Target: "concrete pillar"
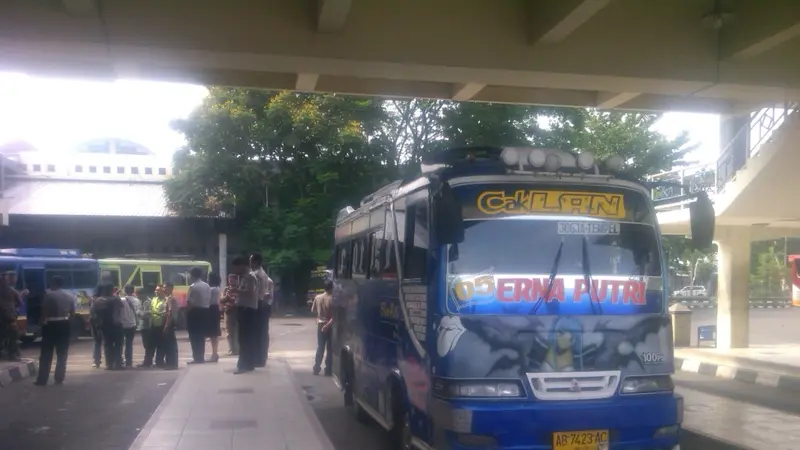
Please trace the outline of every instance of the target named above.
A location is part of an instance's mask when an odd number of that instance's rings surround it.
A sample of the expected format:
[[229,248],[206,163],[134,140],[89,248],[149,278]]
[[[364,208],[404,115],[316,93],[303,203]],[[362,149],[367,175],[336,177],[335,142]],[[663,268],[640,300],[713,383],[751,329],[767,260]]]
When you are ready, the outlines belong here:
[[749,287],[751,243],[750,228],[742,225],[742,227],[717,227],[715,237],[718,247],[717,332],[717,348],[723,349],[738,348],[745,348],[749,346]]
[[221,278],[221,287],[223,290],[226,286],[227,280],[227,235],[224,233],[219,233],[218,237],[219,257],[219,274]]
[[692,310],[686,306],[680,303],[676,303],[669,308],[669,312],[671,316],[672,320],[673,339],[675,347],[690,347],[691,345],[692,328],[691,324]]

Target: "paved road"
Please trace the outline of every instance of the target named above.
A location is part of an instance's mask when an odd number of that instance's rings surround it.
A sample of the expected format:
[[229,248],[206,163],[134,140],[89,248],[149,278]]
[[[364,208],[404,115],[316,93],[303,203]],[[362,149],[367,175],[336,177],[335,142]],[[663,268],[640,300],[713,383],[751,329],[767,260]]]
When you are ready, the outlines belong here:
[[[36,388],[27,380],[0,390],[0,402],[16,407],[0,409],[0,449],[5,450],[126,450],[174,382],[179,373],[150,370],[133,370],[121,372],[109,372],[91,368],[91,341],[83,340],[72,347],[66,385],[59,387]],[[330,378],[314,376],[311,371],[315,341],[315,327],[312,319],[297,317],[275,318],[272,323],[272,357],[286,358],[306,393],[309,401],[337,450],[382,450],[387,448],[385,434],[376,426],[361,425],[345,413],[340,393]],[[743,386],[739,383],[681,373],[675,377],[678,384],[718,395],[724,395],[800,414],[800,407],[759,386]],[[789,339],[796,335],[800,343],[800,331],[789,330],[793,321],[800,318],[800,310],[754,310],[752,314],[752,332],[757,333],[771,333],[773,339]],[[704,311],[695,313],[695,321],[713,320],[713,312]],[[189,355],[188,342],[184,336],[180,340],[182,360]],[[707,447],[686,442],[682,448],[693,450]],[[25,350],[35,356],[36,348]]]
[[[750,309],[750,345],[800,344],[800,312],[800,308],[786,308],[782,309]],[[697,326],[715,324],[717,309],[695,309],[692,314],[692,324],[695,331]],[[691,338],[694,345],[696,335]]]

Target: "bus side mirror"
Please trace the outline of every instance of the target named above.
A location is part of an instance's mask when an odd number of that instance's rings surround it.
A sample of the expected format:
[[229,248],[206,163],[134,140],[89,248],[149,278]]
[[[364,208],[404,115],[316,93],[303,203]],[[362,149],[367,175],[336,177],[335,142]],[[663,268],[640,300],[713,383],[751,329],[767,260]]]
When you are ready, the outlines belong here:
[[691,243],[693,248],[697,250],[704,251],[711,249],[713,242],[715,223],[715,213],[712,202],[706,192],[699,193],[696,201],[689,205],[690,215]]
[[435,227],[435,231],[439,244],[456,244],[462,242],[464,238],[464,226],[463,222],[461,202],[455,194],[449,184],[445,182],[434,195],[433,202],[433,215]]

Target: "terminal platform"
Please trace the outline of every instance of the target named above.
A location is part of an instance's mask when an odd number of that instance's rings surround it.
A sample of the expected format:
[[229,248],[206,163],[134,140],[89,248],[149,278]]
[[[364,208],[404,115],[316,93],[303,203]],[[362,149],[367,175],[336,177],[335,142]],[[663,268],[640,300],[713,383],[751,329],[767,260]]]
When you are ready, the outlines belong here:
[[332,446],[286,363],[277,359],[270,359],[267,368],[240,375],[233,375],[235,359],[225,359],[216,364],[195,365],[182,368],[183,372],[132,445],[129,450],[240,450],[265,449],[298,450],[334,450]]

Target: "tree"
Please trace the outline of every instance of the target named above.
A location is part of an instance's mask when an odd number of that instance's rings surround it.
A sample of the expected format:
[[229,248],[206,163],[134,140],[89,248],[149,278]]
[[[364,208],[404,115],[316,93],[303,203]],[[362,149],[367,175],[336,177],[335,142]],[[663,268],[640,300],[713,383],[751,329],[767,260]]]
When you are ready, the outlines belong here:
[[763,297],[774,297],[781,296],[788,284],[790,274],[781,253],[774,246],[770,246],[764,251],[758,253],[756,257],[757,263],[755,271],[751,273],[750,283],[752,294]]
[[573,150],[592,150],[602,157],[613,152],[624,156],[641,175],[670,168],[681,157],[685,139],[669,140],[649,129],[659,116],[643,114],[604,113],[593,111],[416,99],[386,101],[335,95],[323,95],[213,87],[204,103],[185,120],[174,123],[176,128],[186,136],[187,146],[175,155],[175,166],[179,172],[165,187],[169,205],[178,214],[233,217],[249,248],[261,250],[268,265],[280,276],[285,291],[293,289],[300,299],[311,268],[331,258],[334,213],[346,205],[357,206],[362,197],[390,181],[417,172],[421,156],[447,146],[486,145],[513,146],[542,145]]

